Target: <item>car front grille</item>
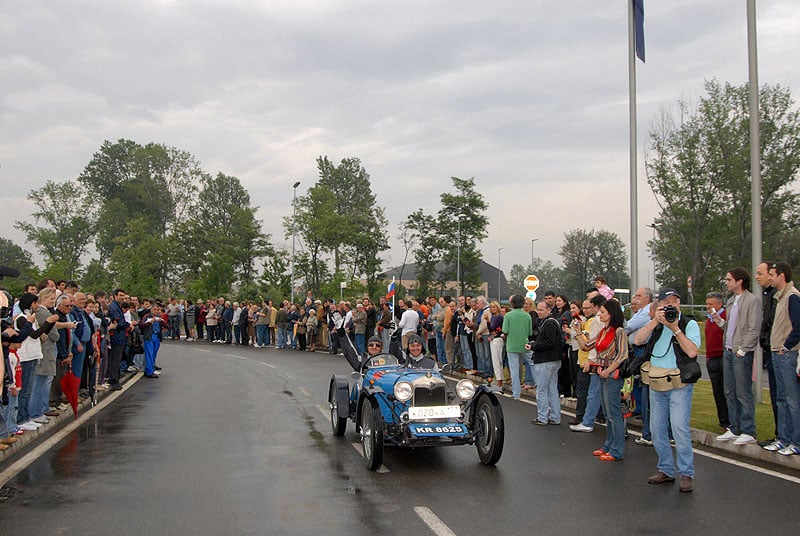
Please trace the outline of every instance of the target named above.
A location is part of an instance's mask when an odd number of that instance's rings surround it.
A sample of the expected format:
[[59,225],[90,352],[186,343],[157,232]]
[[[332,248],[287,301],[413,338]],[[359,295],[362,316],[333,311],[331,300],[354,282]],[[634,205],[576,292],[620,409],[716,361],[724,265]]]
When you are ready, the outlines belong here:
[[425,387],[417,387],[414,389],[413,404],[415,406],[442,406],[446,405],[446,389],[445,385],[437,385],[431,388]]

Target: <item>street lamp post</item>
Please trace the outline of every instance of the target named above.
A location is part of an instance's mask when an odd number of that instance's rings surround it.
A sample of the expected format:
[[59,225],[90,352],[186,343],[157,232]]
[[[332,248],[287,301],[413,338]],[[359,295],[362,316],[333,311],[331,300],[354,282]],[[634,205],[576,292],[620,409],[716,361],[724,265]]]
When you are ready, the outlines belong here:
[[498,248],[498,264],[497,268],[498,272],[498,304],[501,300],[501,270],[500,266],[501,262],[501,252],[503,249],[503,247],[499,247],[501,248]]
[[531,239],[531,262],[530,269],[532,273],[534,266],[534,243],[539,240],[537,239],[539,238],[535,238]]
[[297,189],[300,184],[300,181],[296,181],[293,185],[293,208],[292,231],[292,246],[291,269],[291,282],[290,284],[291,288],[290,292],[291,298],[291,303],[294,304],[295,276],[294,269],[295,271],[295,253],[296,231],[296,195]]

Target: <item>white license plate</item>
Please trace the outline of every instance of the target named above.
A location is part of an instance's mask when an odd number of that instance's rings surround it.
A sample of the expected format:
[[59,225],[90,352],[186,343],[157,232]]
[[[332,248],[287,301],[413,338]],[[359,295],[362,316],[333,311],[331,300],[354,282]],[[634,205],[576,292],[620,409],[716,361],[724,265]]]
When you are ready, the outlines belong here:
[[460,407],[456,405],[452,405],[448,406],[413,407],[409,407],[409,420],[416,420],[433,419],[444,418],[456,418],[460,417],[461,413]]

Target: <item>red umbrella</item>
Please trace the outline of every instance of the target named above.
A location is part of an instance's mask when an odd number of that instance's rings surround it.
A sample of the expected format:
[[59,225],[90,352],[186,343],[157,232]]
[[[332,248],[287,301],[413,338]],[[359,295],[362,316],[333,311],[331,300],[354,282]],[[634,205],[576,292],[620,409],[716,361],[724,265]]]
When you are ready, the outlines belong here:
[[64,374],[60,382],[61,388],[68,401],[73,409],[75,419],[77,419],[78,406],[79,400],[79,390],[81,379],[72,372],[71,366],[68,366],[68,370]]

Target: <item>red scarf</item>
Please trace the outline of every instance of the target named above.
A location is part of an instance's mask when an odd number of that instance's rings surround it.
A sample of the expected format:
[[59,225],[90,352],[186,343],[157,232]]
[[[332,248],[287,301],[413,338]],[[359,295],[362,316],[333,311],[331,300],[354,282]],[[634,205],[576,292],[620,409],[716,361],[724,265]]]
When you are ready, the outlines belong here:
[[598,352],[602,352],[606,350],[612,343],[616,335],[616,329],[609,327],[605,327],[600,333],[596,344],[596,348]]

